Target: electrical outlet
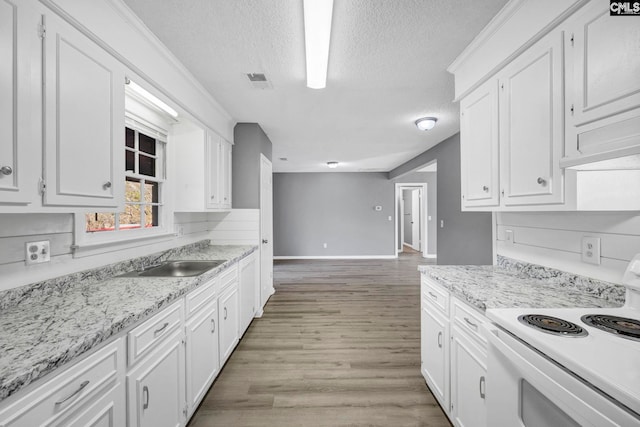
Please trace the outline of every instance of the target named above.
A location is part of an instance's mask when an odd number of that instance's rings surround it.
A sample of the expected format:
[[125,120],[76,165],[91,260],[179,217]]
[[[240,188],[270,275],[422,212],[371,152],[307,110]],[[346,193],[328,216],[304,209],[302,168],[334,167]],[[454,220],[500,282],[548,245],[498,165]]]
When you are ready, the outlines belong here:
[[440,223],[440,228],[444,228],[444,220],[441,220]]
[[328,247],[327,243],[323,243],[323,248],[327,249],[326,248]]
[[27,265],[48,262],[50,261],[50,243],[49,239],[44,241],[29,242],[25,243],[25,260]]
[[582,241],[581,248],[582,258],[582,262],[591,264],[600,265],[600,238],[593,237],[587,236],[583,236]]
[[514,235],[513,230],[511,230],[507,229],[506,231],[505,229],[505,241],[510,244],[513,244],[514,242]]

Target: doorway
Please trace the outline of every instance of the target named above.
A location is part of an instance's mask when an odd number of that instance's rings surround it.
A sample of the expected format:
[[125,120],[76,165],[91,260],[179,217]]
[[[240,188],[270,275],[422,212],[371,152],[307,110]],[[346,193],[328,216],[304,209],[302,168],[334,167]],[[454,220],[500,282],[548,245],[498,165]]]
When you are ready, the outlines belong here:
[[397,204],[396,227],[396,257],[399,253],[407,251],[420,252],[424,258],[427,256],[427,231],[425,218],[427,214],[427,183],[396,183],[396,198]]

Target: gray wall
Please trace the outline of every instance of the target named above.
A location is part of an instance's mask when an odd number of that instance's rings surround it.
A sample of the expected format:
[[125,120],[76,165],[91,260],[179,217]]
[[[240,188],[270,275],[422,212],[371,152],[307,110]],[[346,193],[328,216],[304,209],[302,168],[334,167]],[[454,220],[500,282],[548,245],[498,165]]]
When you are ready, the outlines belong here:
[[270,161],[272,158],[272,143],[260,126],[256,123],[237,123],[234,129],[234,143],[232,157],[232,202],[233,208],[242,209],[257,209],[260,205],[260,154],[264,154]]
[[[427,227],[427,253],[433,255],[437,254],[437,172],[415,172],[400,176],[402,177],[393,179],[394,183],[427,183],[427,209],[426,216],[430,216],[431,220],[426,219]],[[400,224],[398,220],[398,249],[402,248]]]
[[[464,264],[492,264],[492,218],[491,213],[483,212],[461,212],[460,139],[458,133],[440,143],[431,149],[389,172],[389,178],[395,179],[437,159],[437,263],[442,265],[451,264],[457,265]],[[443,219],[444,227],[438,225]]]
[[[274,197],[274,256],[326,256],[395,255],[394,240],[395,240],[394,221],[395,216],[394,185],[387,177],[387,173],[350,173],[329,172],[325,173],[274,173],[273,189]],[[373,209],[377,205],[382,205],[383,211],[377,211]],[[327,243],[328,247],[324,250],[323,243]],[[393,221],[387,220],[390,215]]]

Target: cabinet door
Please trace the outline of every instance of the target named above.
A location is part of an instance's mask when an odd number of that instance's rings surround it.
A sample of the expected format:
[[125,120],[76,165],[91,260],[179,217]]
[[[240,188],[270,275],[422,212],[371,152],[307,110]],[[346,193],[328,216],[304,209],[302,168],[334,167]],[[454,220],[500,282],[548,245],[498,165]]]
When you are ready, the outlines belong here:
[[578,125],[630,109],[640,107],[640,24],[637,18],[626,16],[609,16],[609,2],[592,1],[575,15],[570,31],[573,39],[573,46],[568,49],[568,55],[573,64],[573,104],[574,110],[571,122]]
[[546,36],[511,63],[500,74],[500,145],[502,200],[504,205],[523,205],[530,204],[563,203],[563,176],[559,163],[564,146],[563,97],[563,34],[558,31]]
[[222,165],[220,171],[221,175],[219,179],[222,189],[222,204],[224,208],[230,209],[232,204],[232,144],[223,140],[222,143]]
[[468,338],[464,334],[458,327],[454,325],[452,334],[451,347],[451,413],[455,425],[461,427],[483,427],[487,425],[486,418],[485,392],[486,388],[486,354]]
[[255,254],[251,254],[250,256],[240,261],[239,284],[239,338],[243,335],[254,317],[256,306],[256,289],[257,285],[256,280],[256,258]]
[[570,158],[596,155],[593,160],[599,160],[597,154],[640,146],[640,24],[635,16],[609,16],[609,2],[593,1],[586,5],[571,18],[567,27],[567,65],[570,78],[567,81],[567,104],[566,108],[567,126],[565,155]]
[[44,162],[46,189],[44,199],[46,205],[94,206],[115,208],[123,203],[124,181],[124,73],[121,64],[109,54],[70,25],[53,15],[48,15],[42,18],[46,25],[46,35],[43,42],[43,71],[45,99],[44,118],[45,127]]
[[434,395],[440,403],[445,412],[449,413],[449,321],[443,316],[436,312],[436,308],[429,305],[423,299],[421,313],[421,359],[422,373],[426,380],[429,387]]
[[[27,122],[28,115],[29,85],[29,71],[27,59],[28,44],[24,41],[23,17],[24,13],[18,6],[17,2],[12,0],[1,0],[0,5],[0,85],[2,96],[0,96],[0,203],[18,203],[27,204],[29,200],[26,194],[25,182],[28,164],[36,159],[39,153],[30,153],[26,151],[31,139],[28,134],[30,127]],[[38,170],[30,170],[34,174],[39,174]]]
[[462,203],[463,207],[482,207],[497,206],[499,202],[499,181],[498,140],[499,136],[498,121],[498,80],[491,79],[462,100],[460,104],[461,118],[461,155]]
[[207,197],[206,204],[208,208],[219,208],[222,203],[222,188],[220,180],[220,170],[222,166],[223,152],[222,139],[217,135],[207,131],[207,162],[206,166],[207,172]]
[[183,426],[186,419],[184,411],[185,407],[185,365],[183,341],[183,334],[181,330],[168,338],[165,343],[147,357],[127,375],[128,407],[128,423],[129,427]]
[[123,381],[117,386],[105,393],[96,401],[86,405],[71,417],[63,422],[56,424],[61,427],[118,427],[126,424],[126,415],[124,397],[126,393]]
[[218,374],[219,370],[219,348],[218,343],[219,335],[217,301],[214,301],[186,323],[186,374],[187,400],[189,407],[189,415],[193,413]]
[[238,342],[238,289],[236,284],[223,293],[219,300],[220,342],[220,357],[221,365],[224,364],[234,349]]

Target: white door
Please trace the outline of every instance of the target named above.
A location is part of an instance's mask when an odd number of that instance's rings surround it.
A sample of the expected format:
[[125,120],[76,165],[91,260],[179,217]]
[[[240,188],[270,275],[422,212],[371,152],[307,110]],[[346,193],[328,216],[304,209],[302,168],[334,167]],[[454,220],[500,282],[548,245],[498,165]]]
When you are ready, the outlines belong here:
[[220,365],[223,365],[231,354],[238,342],[238,287],[235,285],[226,290],[219,300],[219,316],[220,330],[219,334],[220,356]]
[[446,412],[449,413],[449,335],[448,320],[436,312],[436,308],[428,305],[423,302],[421,312],[421,335],[422,373],[426,380],[432,392]]
[[420,251],[422,246],[421,237],[421,221],[422,223],[421,208],[422,193],[421,189],[416,189],[411,192],[412,202],[412,213],[411,217],[412,235],[412,246],[416,251]]
[[564,123],[561,112],[563,108],[563,37],[559,30],[546,36],[506,67],[501,73],[500,82],[500,138],[503,204],[508,205],[516,205],[550,203],[561,203],[563,199],[562,171],[559,164],[563,149]]
[[261,237],[260,254],[260,264],[261,272],[260,276],[261,288],[261,306],[264,306],[270,296],[274,293],[273,282],[273,241],[272,237],[273,231],[273,214],[272,163],[265,156],[261,155],[260,182],[260,233]]

